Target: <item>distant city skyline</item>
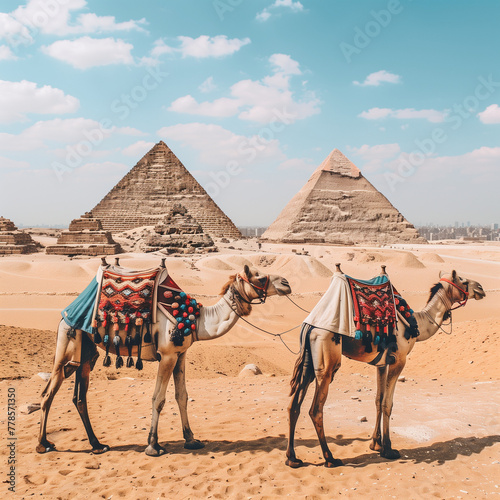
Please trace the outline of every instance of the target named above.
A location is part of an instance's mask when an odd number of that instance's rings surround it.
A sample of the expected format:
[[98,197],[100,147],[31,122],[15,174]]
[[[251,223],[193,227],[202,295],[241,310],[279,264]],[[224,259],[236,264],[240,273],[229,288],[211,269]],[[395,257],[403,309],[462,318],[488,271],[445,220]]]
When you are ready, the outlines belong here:
[[164,140],[236,226],[269,226],[332,149],[339,148],[412,224],[453,224],[457,219],[485,225],[500,221],[498,190],[500,183],[500,74],[497,64],[500,32],[497,28],[500,3],[483,1],[479,6],[468,1],[361,0],[357,2],[315,2],[311,0],[197,1],[129,2],[86,0],[3,0],[0,11],[0,214],[23,226],[67,226],[71,220],[91,209],[157,141]]

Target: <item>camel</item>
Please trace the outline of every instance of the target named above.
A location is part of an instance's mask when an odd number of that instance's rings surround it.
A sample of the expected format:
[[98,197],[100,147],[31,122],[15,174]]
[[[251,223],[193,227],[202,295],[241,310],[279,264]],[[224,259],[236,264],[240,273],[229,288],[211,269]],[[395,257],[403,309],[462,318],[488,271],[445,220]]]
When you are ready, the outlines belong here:
[[[159,417],[165,403],[165,394],[170,377],[173,373],[175,388],[175,397],[179,407],[183,433],[185,441],[184,447],[191,450],[203,448],[205,444],[195,439],[188,420],[187,407],[188,396],[186,388],[185,372],[186,352],[195,340],[201,341],[215,339],[224,335],[232,328],[240,317],[248,316],[252,310],[252,304],[263,303],[268,296],[290,294],[291,289],[286,279],[276,275],[263,275],[256,269],[245,266],[241,273],[231,276],[228,282],[223,286],[220,299],[215,305],[202,307],[196,321],[197,325],[196,339],[190,334],[186,336],[181,346],[175,346],[170,337],[170,332],[174,326],[171,321],[159,308],[157,312],[157,321],[153,326],[153,335],[157,334],[157,349],[151,349],[150,353],[143,349],[141,355],[145,361],[159,361],[157,378],[152,400],[152,417],[148,443],[145,453],[150,456],[162,456],[165,452],[165,448],[159,445],[157,432]],[[88,333],[76,331],[73,335],[65,321],[61,320],[58,328],[55,358],[51,376],[42,394],[39,441],[35,451],[43,453],[55,450],[55,444],[47,440],[47,425],[48,415],[53,399],[65,378],[65,369],[70,365],[76,350],[81,349],[81,364],[77,367],[73,401],[84,424],[93,453],[98,454],[109,451],[110,447],[100,443],[94,432],[90,422],[87,407],[87,396],[90,372],[98,356],[97,350]],[[137,357],[138,347],[134,347],[132,355]],[[99,343],[98,348],[104,349],[104,345]]]
[[[407,356],[413,348],[416,342],[425,341],[431,337],[438,331],[445,320],[449,318],[454,304],[465,305],[467,298],[482,299],[486,294],[478,282],[461,278],[457,274],[455,270],[451,274],[440,274],[440,281],[433,286],[426,306],[419,312],[414,313],[420,336],[407,340],[404,335],[404,326],[399,322],[395,332],[397,343],[397,349],[388,349],[381,360],[373,362],[378,355],[376,345],[371,353],[365,352],[365,347],[360,340],[314,327],[303,328],[301,336],[301,350],[295,365],[291,383],[291,393],[292,399],[288,408],[289,418],[289,436],[285,464],[295,469],[304,463],[296,457],[294,446],[294,434],[302,403],[310,384],[315,380],[316,384],[314,397],[309,413],[315,428],[322,450],[326,467],[335,467],[343,465],[341,460],[334,458],[326,442],[323,420],[323,410],[328,394],[329,386],[341,365],[342,355],[358,361],[375,364],[377,369],[376,416],[375,426],[369,449],[380,452],[380,456],[389,459],[400,459],[400,453],[392,448],[389,426],[396,382],[405,365]],[[341,272],[337,263],[337,272]]]

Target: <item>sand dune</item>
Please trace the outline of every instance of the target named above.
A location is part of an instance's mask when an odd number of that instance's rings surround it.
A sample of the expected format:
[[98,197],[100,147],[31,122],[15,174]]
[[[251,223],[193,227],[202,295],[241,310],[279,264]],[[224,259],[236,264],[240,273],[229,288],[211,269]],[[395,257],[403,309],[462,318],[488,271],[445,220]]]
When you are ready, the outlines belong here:
[[[143,453],[149,429],[156,363],[146,363],[144,370],[103,368],[101,356],[91,377],[88,408],[98,437],[113,448],[106,455],[88,455],[89,445],[72,400],[73,379],[65,382],[55,400],[49,420],[49,437],[60,451],[38,456],[35,451],[40,411],[27,415],[19,411],[24,404],[38,402],[45,383],[36,373],[51,371],[56,326],[62,309],[89,283],[101,259],[69,259],[40,255],[0,258],[0,326],[0,341],[5,355],[0,367],[0,393],[14,386],[17,399],[17,496],[53,498],[242,498],[393,498],[485,498],[498,492],[498,462],[500,427],[498,416],[500,367],[498,363],[500,311],[500,276],[496,250],[485,246],[470,248],[417,246],[389,249],[352,248],[317,246],[296,247],[265,244],[260,252],[251,252],[242,241],[240,253],[222,246],[220,253],[206,257],[169,257],[166,264],[176,282],[207,304],[214,303],[223,283],[246,264],[287,277],[293,286],[292,300],[309,311],[327,288],[337,261],[347,274],[364,279],[377,275],[385,263],[391,278],[416,310],[425,304],[430,286],[438,279],[439,270],[456,268],[463,275],[482,282],[488,297],[454,313],[453,335],[440,334],[415,346],[403,373],[405,380],[397,385],[392,423],[392,442],[403,454],[397,462],[383,459],[367,448],[374,421],[375,368],[345,359],[331,386],[325,410],[325,427],[332,452],[344,461],[344,467],[325,470],[314,429],[307,414],[312,398],[312,388],[307,396],[297,428],[297,452],[307,466],[293,471],[284,465],[287,428],[288,384],[295,357],[280,341],[239,322],[229,334],[214,341],[195,344],[188,353],[187,369],[190,421],[197,438],[205,441],[205,449],[194,452],[184,450],[179,417],[172,386],[167,390],[167,402],[160,418],[160,443],[167,446],[167,455],[154,460]],[[299,325],[307,314],[282,297],[272,297],[263,305],[255,306],[250,319],[256,325],[276,333]],[[137,269],[158,265],[159,255],[123,254],[120,264]],[[264,374],[244,379],[236,376],[249,362],[257,364]],[[298,328],[283,337],[291,351],[298,351]],[[6,415],[6,397],[1,398],[0,415]]]

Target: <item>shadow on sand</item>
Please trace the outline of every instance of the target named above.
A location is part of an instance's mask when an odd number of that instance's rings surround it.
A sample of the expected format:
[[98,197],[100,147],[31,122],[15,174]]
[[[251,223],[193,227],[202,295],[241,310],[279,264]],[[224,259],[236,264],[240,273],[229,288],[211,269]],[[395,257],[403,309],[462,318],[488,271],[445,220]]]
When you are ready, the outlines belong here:
[[[445,441],[439,441],[426,446],[411,448],[400,449],[401,457],[398,461],[403,463],[408,462],[433,464],[441,465],[460,456],[470,456],[481,453],[484,449],[500,442],[500,435],[492,435],[479,438],[475,437],[460,437]],[[160,443],[166,448],[165,457],[182,454],[203,455],[218,453],[225,455],[247,451],[254,453],[276,449],[283,451],[283,462],[287,443],[286,438],[284,434],[277,436],[272,436],[251,440],[223,441],[204,441],[205,448],[198,450],[184,450],[184,440],[179,440]],[[392,461],[381,457],[376,451],[349,458],[342,458],[344,465],[356,468],[378,463],[388,463]],[[370,438],[347,438],[339,435],[335,438],[329,438],[328,442],[332,445],[334,456],[338,456],[335,452],[335,446],[348,446],[355,442],[367,442],[367,448]],[[146,447],[143,445],[131,444],[125,445],[111,446],[110,454],[116,451],[143,453]],[[296,440],[296,446],[304,446],[308,448],[317,448],[320,454],[320,448],[316,439],[300,440]],[[322,465],[322,463],[309,463],[305,462],[303,466],[315,466]],[[61,452],[78,453],[82,451],[66,450],[57,450]]]

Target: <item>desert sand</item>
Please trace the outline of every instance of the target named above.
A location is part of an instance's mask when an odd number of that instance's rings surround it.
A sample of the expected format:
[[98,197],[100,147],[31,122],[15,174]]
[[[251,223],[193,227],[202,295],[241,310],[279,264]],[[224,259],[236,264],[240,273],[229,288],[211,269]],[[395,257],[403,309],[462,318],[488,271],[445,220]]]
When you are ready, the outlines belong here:
[[[160,443],[168,449],[166,455],[155,459],[145,455],[156,366],[147,362],[144,370],[103,368],[101,356],[92,375],[88,407],[97,437],[112,449],[103,455],[92,455],[82,423],[72,402],[73,378],[65,381],[54,401],[49,419],[48,438],[56,443],[57,451],[42,455],[35,453],[41,411],[25,414],[25,405],[38,402],[45,383],[37,373],[50,372],[60,311],[83,290],[95,273],[101,259],[60,257],[38,254],[0,258],[0,339],[4,353],[0,367],[0,423],[4,437],[1,449],[2,481],[7,481],[7,393],[14,387],[16,398],[16,497],[132,499],[180,498],[411,498],[485,498],[500,494],[499,349],[500,245],[403,245],[379,248],[263,244],[261,251],[253,240],[218,246],[221,252],[204,256],[168,257],[167,266],[176,282],[206,305],[214,303],[224,282],[247,263],[288,278],[293,289],[292,300],[309,311],[327,288],[336,262],[341,262],[344,273],[366,279],[378,274],[385,263],[392,281],[416,311],[426,303],[430,286],[438,280],[440,270],[457,270],[459,274],[481,282],[488,296],[482,301],[473,300],[453,314],[453,334],[439,333],[429,340],[416,345],[397,385],[391,426],[393,446],[401,451],[401,459],[390,461],[367,448],[374,424],[375,368],[346,359],[332,384],[325,410],[325,427],[332,452],[345,466],[326,470],[308,411],[313,391],[308,393],[297,428],[297,453],[307,466],[296,470],[285,466],[289,380],[298,347],[298,328],[282,337],[290,350],[278,340],[239,322],[231,332],[217,340],[195,344],[188,352],[187,378],[190,420],[195,436],[206,444],[204,450],[186,451],[172,384],[169,388],[159,427]],[[306,314],[283,297],[273,297],[264,305],[255,306],[249,321],[275,333],[300,325]],[[159,254],[123,254],[121,265],[139,269],[159,264]],[[261,376],[237,377],[244,366],[253,362],[264,372]]]

